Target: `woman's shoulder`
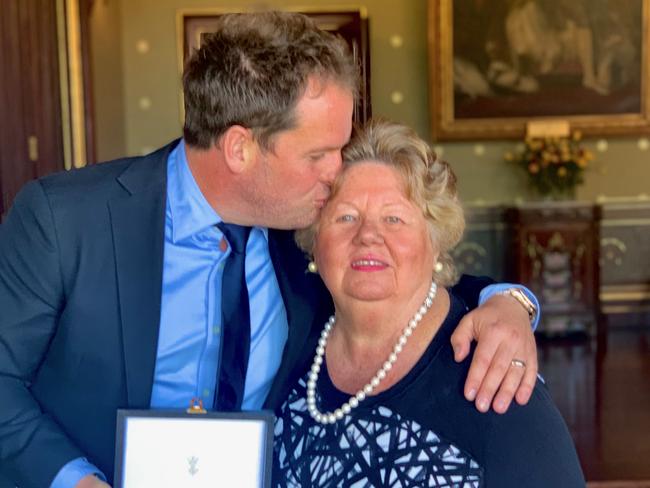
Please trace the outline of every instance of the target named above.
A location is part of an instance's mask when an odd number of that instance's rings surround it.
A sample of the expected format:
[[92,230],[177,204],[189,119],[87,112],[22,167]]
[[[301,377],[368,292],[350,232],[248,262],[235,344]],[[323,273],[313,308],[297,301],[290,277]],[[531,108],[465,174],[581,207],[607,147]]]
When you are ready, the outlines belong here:
[[571,435],[563,418],[553,401],[546,385],[539,378],[529,401],[526,405],[519,405],[514,401],[503,415],[491,411],[485,414],[488,424],[483,443],[483,457],[486,468],[486,479],[488,483],[502,480],[506,478],[512,481],[513,486],[560,486],[573,487],[584,486],[585,481]]
[[[437,336],[438,346],[418,378],[394,405],[398,410],[448,439],[467,451],[484,468],[488,486],[553,486],[548,477],[562,481],[557,486],[584,486],[584,481],[571,435],[546,386],[540,378],[527,405],[522,406],[513,402],[505,414],[498,414],[492,410],[486,413],[479,412],[473,403],[466,400],[463,392],[466,379],[474,352],[474,347],[466,360],[455,362],[450,340],[451,335],[466,312],[464,303],[450,292],[450,311]],[[546,472],[553,469],[555,474]]]

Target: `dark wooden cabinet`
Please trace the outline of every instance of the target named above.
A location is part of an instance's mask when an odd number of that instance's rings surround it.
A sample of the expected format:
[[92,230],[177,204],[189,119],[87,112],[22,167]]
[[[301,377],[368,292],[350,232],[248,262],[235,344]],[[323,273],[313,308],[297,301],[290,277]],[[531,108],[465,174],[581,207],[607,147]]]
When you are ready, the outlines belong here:
[[488,275],[499,281],[524,283],[533,289],[542,302],[543,330],[557,333],[585,328],[587,332],[593,333],[593,318],[602,315],[599,325],[611,327],[647,324],[650,316],[650,198],[643,195],[635,198],[601,198],[597,205],[588,202],[528,203],[519,206],[471,205],[466,206],[467,224],[464,240],[453,251],[456,267],[462,272],[478,275]]
[[598,321],[600,276],[598,259],[599,253],[599,237],[600,207],[589,203],[571,202],[544,202],[524,204],[508,209],[506,217],[512,229],[514,276],[515,280],[528,286],[540,300],[543,313],[538,331],[550,335],[578,332],[596,333]]

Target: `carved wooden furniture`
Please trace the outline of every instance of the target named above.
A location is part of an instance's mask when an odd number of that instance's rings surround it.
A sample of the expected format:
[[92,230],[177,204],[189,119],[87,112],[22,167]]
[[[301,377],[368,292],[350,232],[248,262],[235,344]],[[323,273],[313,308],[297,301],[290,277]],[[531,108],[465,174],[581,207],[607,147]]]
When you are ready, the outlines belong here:
[[600,207],[589,203],[571,202],[543,202],[523,204],[509,209],[506,217],[512,227],[514,240],[513,244],[514,280],[527,285],[539,298],[543,312],[538,332],[552,335],[580,332],[596,334],[599,314],[599,233]]

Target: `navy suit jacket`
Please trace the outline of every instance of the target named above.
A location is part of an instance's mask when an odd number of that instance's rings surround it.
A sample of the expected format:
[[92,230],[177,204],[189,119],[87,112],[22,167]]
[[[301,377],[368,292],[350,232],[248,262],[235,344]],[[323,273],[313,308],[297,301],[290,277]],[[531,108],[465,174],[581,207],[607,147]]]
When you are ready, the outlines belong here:
[[[149,156],[119,160],[49,177],[28,184],[18,196],[5,223],[0,227],[0,470],[21,487],[47,487],[61,467],[72,459],[84,455],[112,479],[116,412],[117,408],[149,408],[159,331],[166,196],[166,160],[173,143]],[[287,312],[289,332],[281,366],[266,403],[272,409],[283,396],[283,390],[295,363],[302,354],[315,318],[321,326],[331,309],[331,301],[317,276],[305,273],[307,261],[294,244],[291,232],[270,230],[269,239],[270,253]]]
[[[147,156],[123,159],[49,177],[28,184],[18,196],[5,222],[0,228],[0,472],[21,487],[47,487],[62,466],[74,458],[85,456],[111,479],[113,474],[116,409],[121,408],[149,408],[156,356],[160,314],[166,196],[166,161],[177,141]],[[312,359],[313,345],[333,305],[319,277],[305,272],[307,263],[303,254],[295,245],[292,232],[269,230],[269,249],[288,316],[289,332],[280,367],[265,406],[273,410],[283,399],[287,389],[304,362]]]

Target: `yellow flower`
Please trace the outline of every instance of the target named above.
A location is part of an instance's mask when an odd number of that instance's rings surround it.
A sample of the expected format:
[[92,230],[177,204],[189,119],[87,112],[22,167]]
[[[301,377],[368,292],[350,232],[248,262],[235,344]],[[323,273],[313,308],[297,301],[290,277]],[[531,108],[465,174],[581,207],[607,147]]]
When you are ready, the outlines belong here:
[[572,137],[574,141],[580,141],[582,137],[582,135],[581,131],[577,130],[576,129],[573,133]]
[[581,168],[586,168],[588,164],[588,161],[586,157],[581,158],[577,159],[576,164]]
[[534,163],[530,163],[528,166],[528,169],[531,174],[536,174],[539,172],[540,168],[538,164]]
[[560,168],[559,166],[557,173],[559,177],[564,177],[567,175],[567,171],[566,167],[562,166]]

